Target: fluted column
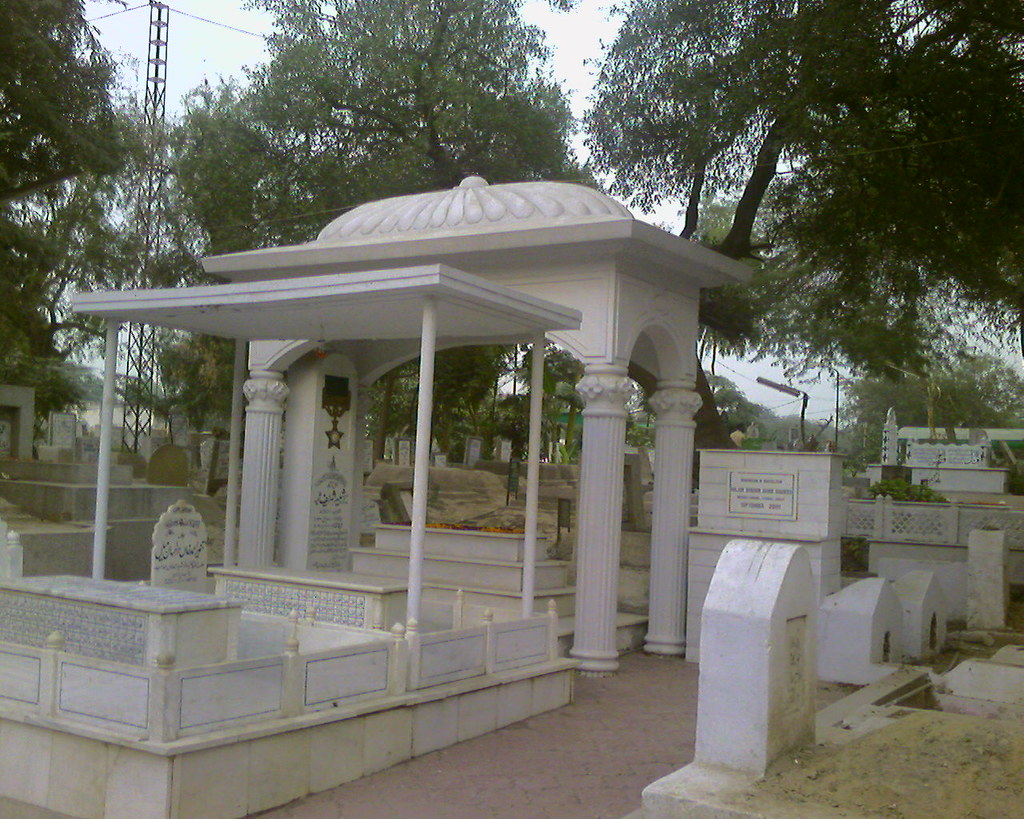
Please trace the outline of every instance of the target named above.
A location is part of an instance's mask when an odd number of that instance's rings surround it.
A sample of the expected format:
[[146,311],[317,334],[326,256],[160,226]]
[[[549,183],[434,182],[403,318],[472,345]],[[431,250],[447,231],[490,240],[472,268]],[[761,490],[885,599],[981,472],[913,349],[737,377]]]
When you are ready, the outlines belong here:
[[242,388],[246,399],[243,469],[241,493],[238,565],[242,567],[268,566],[273,565],[280,471],[280,444],[284,404],[289,391],[281,373],[264,370],[253,370]]
[[575,634],[571,655],[581,661],[581,671],[593,674],[613,673],[618,667],[615,633],[622,510],[624,446],[627,414],[626,403],[633,392],[633,382],[627,377],[625,368],[608,365],[588,365],[576,389],[585,402],[576,553],[577,564]]
[[655,413],[655,451],[648,634],[645,639],[646,652],[667,655],[683,655],[685,650],[685,626],[688,543],[694,431],[693,415],[702,404],[700,396],[682,382],[658,382],[659,389],[648,401]]

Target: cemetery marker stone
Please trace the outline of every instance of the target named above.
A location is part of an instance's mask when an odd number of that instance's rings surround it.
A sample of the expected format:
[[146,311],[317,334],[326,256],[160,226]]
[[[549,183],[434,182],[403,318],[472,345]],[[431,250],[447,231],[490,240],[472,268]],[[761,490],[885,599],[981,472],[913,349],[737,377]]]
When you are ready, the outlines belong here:
[[183,500],[172,505],[162,514],[153,530],[151,561],[151,585],[161,587],[167,587],[181,590],[204,591],[207,578],[207,557],[208,540],[207,531],[202,518],[194,506]]

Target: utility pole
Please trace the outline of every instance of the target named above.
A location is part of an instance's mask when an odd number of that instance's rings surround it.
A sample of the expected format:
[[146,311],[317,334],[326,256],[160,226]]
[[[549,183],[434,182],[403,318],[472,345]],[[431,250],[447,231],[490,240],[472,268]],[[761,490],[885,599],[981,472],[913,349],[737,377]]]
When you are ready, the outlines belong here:
[[[144,108],[147,148],[145,173],[137,211],[143,246],[136,286],[144,286],[149,283],[154,255],[160,244],[164,181],[167,170],[164,162],[168,29],[170,9],[165,3],[149,0],[150,17],[149,28],[146,90]],[[156,389],[155,328],[142,324],[132,323],[127,326],[126,359],[122,445],[130,451],[137,452],[141,441],[152,432],[152,406]]]

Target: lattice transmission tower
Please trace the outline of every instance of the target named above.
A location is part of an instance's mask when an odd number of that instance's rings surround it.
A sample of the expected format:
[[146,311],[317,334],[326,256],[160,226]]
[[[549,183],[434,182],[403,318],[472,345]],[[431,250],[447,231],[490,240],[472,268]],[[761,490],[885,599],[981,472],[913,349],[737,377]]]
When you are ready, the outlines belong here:
[[[143,183],[137,207],[138,224],[142,240],[142,253],[135,286],[150,285],[154,255],[160,244],[164,197],[164,185],[167,169],[164,161],[168,32],[170,8],[157,0],[149,0],[150,11],[144,120],[146,132],[147,152]],[[122,445],[133,452],[137,452],[141,441],[152,432],[153,402],[157,387],[156,348],[156,329],[144,324],[132,323],[127,326],[124,405],[124,420],[122,428]]]

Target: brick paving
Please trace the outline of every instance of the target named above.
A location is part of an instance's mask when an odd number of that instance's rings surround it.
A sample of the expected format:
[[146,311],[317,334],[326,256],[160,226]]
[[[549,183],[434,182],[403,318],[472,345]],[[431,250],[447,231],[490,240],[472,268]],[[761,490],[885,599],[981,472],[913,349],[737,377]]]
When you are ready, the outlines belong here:
[[697,665],[672,658],[658,658],[636,652],[622,657],[619,674],[606,678],[577,677],[574,703],[560,710],[531,718],[486,735],[408,761],[381,772],[257,815],[262,819],[619,819],[639,807],[642,787],[692,760],[696,715]]

